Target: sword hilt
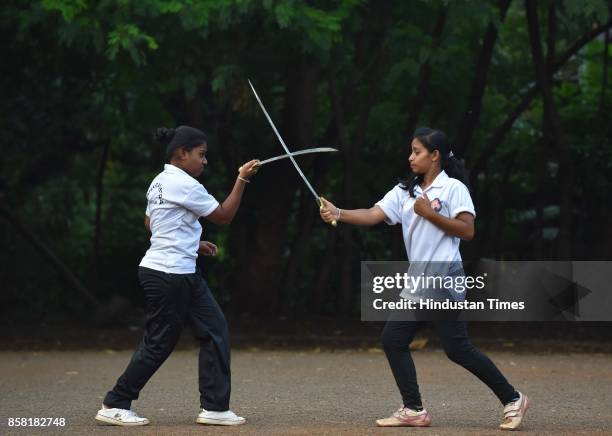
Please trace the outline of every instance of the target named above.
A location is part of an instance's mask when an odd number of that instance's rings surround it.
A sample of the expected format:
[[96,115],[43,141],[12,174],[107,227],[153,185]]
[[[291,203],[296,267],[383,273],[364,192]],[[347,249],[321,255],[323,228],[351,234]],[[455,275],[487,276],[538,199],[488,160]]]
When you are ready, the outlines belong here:
[[[253,165],[254,174],[257,173],[257,172],[261,166],[261,163],[257,163]],[[243,166],[240,166],[238,170],[239,173],[242,170]]]
[[[321,211],[323,208],[323,203],[319,197],[319,207]],[[338,221],[334,220],[330,223],[333,227],[337,227],[337,222]]]

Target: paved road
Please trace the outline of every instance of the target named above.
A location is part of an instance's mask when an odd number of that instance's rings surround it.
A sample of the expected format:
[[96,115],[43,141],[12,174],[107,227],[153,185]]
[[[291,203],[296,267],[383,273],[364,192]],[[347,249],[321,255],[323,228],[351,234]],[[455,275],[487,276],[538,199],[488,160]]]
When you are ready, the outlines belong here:
[[[399,397],[384,356],[379,349],[367,351],[310,352],[237,351],[233,354],[233,387],[232,408],[248,419],[247,425],[235,428],[203,427],[193,423],[198,406],[196,349],[176,351],[143,390],[140,400],[134,403],[134,409],[151,420],[151,425],[135,429],[101,426],[95,424],[93,417],[106,390],[111,387],[129,359],[131,352],[98,351],[70,352],[0,352],[0,434],[113,434],[281,434],[285,435],[312,434],[339,435],[373,434],[396,435],[417,431],[424,435],[464,434],[469,435],[501,434],[496,429],[502,410],[492,393],[469,373],[447,360],[441,351],[425,349],[414,353],[424,402],[435,418],[430,429],[378,429],[373,425],[375,418],[386,416],[400,404]],[[529,394],[535,403],[529,414],[523,433],[542,434],[612,434],[612,354],[546,354],[494,352],[489,354],[515,386]],[[7,427],[8,417],[64,417],[67,423],[65,427],[15,429]]]

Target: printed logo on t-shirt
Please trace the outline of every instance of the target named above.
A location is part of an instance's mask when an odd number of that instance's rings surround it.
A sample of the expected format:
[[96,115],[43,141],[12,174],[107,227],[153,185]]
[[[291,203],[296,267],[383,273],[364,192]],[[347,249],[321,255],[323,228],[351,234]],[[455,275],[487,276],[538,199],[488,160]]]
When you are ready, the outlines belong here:
[[434,198],[430,203],[431,208],[435,211],[439,213],[442,208],[442,201],[438,198]]
[[163,195],[163,190],[162,186],[160,182],[158,182],[150,186],[148,193],[147,191],[147,198],[151,192],[155,189],[157,189],[157,193],[156,196],[157,200],[152,202],[154,203],[152,204],[157,204],[159,205],[164,204]]

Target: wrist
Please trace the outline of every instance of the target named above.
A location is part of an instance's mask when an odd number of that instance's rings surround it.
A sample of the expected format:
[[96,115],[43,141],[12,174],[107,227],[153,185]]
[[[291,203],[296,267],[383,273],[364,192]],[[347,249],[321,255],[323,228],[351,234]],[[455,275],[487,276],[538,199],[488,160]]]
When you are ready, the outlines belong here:
[[240,175],[238,175],[237,180],[246,184],[246,183],[250,183],[250,179],[249,181],[248,179],[243,177]]

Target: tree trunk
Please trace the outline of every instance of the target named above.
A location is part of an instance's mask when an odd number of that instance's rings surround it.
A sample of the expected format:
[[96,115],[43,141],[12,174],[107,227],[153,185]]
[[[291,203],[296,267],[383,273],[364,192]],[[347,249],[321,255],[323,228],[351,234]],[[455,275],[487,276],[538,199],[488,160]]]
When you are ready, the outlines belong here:
[[[526,7],[528,27],[532,56],[537,77],[541,85],[541,92],[543,100],[544,112],[550,126],[551,138],[557,149],[559,160],[559,169],[558,173],[560,193],[560,213],[558,243],[558,255],[560,259],[570,260],[571,252],[571,236],[573,189],[573,169],[571,165],[571,159],[569,145],[561,127],[561,121],[555,105],[551,82],[547,73],[546,66],[541,47],[537,7],[537,2],[533,0],[526,0]],[[554,11],[550,21],[555,22]],[[549,6],[554,9],[554,3]]]
[[[494,49],[498,34],[498,27],[493,23],[489,23],[482,39],[483,43],[476,65],[475,71],[475,75],[473,79],[467,107],[460,122],[453,146],[454,153],[463,156],[470,140],[477,125],[482,105],[482,101],[487,82],[487,77]],[[511,1],[512,0],[499,0],[498,2],[500,13],[500,26],[504,20]]]
[[[309,242],[314,227],[324,225],[319,219],[317,208],[312,206],[314,198],[306,187],[301,188],[301,212],[299,213],[298,234],[293,242],[286,268],[286,273],[283,280],[283,297],[288,298],[293,291],[302,269],[302,259],[313,246]],[[305,307],[312,312],[320,314],[322,310],[324,296],[330,288],[329,274],[330,268],[328,264],[336,258],[334,253],[336,237],[338,232],[334,229],[328,228],[328,236],[334,236],[333,240],[328,237],[323,253],[323,259],[320,263],[317,276],[307,285],[308,293],[297,300],[294,310],[294,317]],[[328,156],[320,155],[315,158],[312,171],[306,171],[314,174],[311,180],[314,186],[322,186],[325,176],[330,174],[329,169],[333,162]],[[321,140],[321,145],[336,144],[338,141],[333,118]],[[286,313],[287,302],[283,301],[282,306],[283,313]],[[336,198],[335,195],[329,198]]]
[[320,314],[325,312],[326,295],[330,288],[330,283],[333,283],[333,277],[330,277],[331,273],[335,270],[337,257],[336,253],[338,237],[338,232],[334,231],[329,231],[326,245],[315,282],[313,300],[313,307]]
[[[299,272],[302,267],[302,261],[308,247],[315,218],[318,218],[318,209],[314,198],[309,190],[305,186],[301,190],[301,195],[296,226],[297,230],[295,238],[292,243],[283,278],[282,291],[281,297],[286,296],[287,300],[292,299],[296,306],[296,311],[299,312],[303,299],[297,297],[294,291]],[[323,175],[320,166],[314,165],[315,170],[313,178],[309,178],[314,187],[319,185]],[[286,312],[288,301],[278,302],[284,312]],[[302,165],[300,166],[307,175],[311,173]]]
[[[433,49],[432,52],[419,68],[417,91],[411,102],[408,119],[406,125],[407,136],[412,137],[415,129],[420,118],[420,114],[424,105],[429,89],[429,84],[431,72],[431,58],[433,54]],[[444,7],[438,12],[434,26],[431,33],[434,48],[439,47],[447,16],[447,9]]]
[[[348,133],[346,130],[344,107],[336,85],[335,77],[331,76],[329,80],[329,90],[333,113],[336,124],[336,129],[343,154],[344,167],[343,176],[343,200],[342,207],[347,208],[351,208],[352,204],[353,182],[354,178],[355,146],[354,142],[348,138]],[[350,294],[352,286],[351,267],[353,258],[352,253],[351,227],[346,225],[339,228],[341,260],[340,265],[340,284],[338,296],[338,313],[347,317],[350,313]]]
[[[278,308],[285,258],[287,228],[294,199],[303,183],[290,161],[277,164],[274,171],[261,170],[247,190],[241,211],[231,228],[242,227],[246,234],[246,249],[239,253],[236,268],[237,273],[231,280],[233,309],[243,312],[264,313],[275,313]],[[281,128],[283,138],[290,148],[301,148],[312,144],[315,118],[317,106],[316,95],[318,68],[301,52],[297,52],[289,61]],[[274,101],[266,91],[260,89],[259,92],[266,107],[274,120]],[[274,149],[281,153],[285,152],[271,131],[268,137],[275,144]],[[259,118],[262,129],[271,129],[262,113]],[[232,247],[239,243],[232,234]]]
[[[355,40],[354,70],[341,95],[333,73],[329,78],[329,92],[338,140],[342,147],[344,168],[343,175],[343,191],[341,207],[348,208],[356,207],[353,203],[354,182],[356,175],[356,164],[359,160],[359,151],[362,147],[366,137],[368,122],[373,102],[380,89],[378,85],[384,62],[386,37],[391,17],[389,3],[372,2],[377,7],[369,11],[370,16],[375,18],[371,21],[366,20],[367,24]],[[351,315],[354,290],[353,282],[356,262],[354,237],[354,232],[350,225],[338,227],[338,237],[340,257],[339,267],[340,281],[337,303],[337,313],[346,317]],[[359,88],[359,83],[366,79],[371,83],[362,101],[357,105],[355,89]],[[352,117],[356,118],[355,129],[350,135],[347,126]],[[367,40],[374,44],[374,50],[368,51]],[[379,30],[373,29],[373,23],[378,24]],[[353,111],[355,107],[359,108],[358,112]]]
[[495,259],[503,260],[505,254],[504,247],[500,245],[499,230],[504,228],[506,219],[506,211],[509,205],[505,198],[507,198],[510,185],[509,180],[515,165],[516,158],[518,153],[515,150],[509,157],[505,166],[504,171],[500,180],[499,187],[494,194],[493,202],[498,204],[494,207],[493,224],[490,228],[494,231],[493,236],[489,240],[489,251],[494,254]]
[[[545,188],[547,165],[550,154],[549,150],[554,149],[555,145],[554,138],[554,133],[548,117],[544,111],[542,117],[542,122],[543,142],[542,146],[538,146],[534,154],[534,159],[536,163],[536,182],[540,192],[536,196],[535,201],[536,217],[534,222],[535,250],[535,255],[534,260],[544,260],[544,245],[543,234],[544,220],[543,213],[546,199],[542,192]],[[554,60],[556,56],[556,11],[554,7],[549,7],[547,19],[547,49],[545,67],[548,80],[552,85],[554,74]]]
[[96,181],[96,206],[95,213],[94,234],[92,263],[94,272],[97,271],[100,264],[100,250],[101,228],[101,214],[104,182],[104,176],[107,165],[108,158],[110,147],[110,139],[104,145],[98,168],[98,171]]

